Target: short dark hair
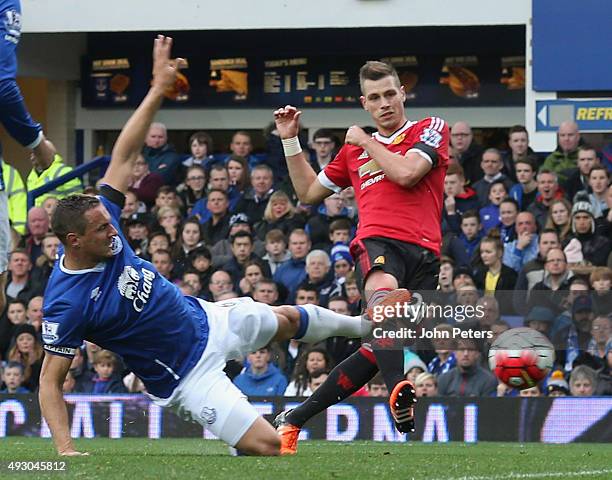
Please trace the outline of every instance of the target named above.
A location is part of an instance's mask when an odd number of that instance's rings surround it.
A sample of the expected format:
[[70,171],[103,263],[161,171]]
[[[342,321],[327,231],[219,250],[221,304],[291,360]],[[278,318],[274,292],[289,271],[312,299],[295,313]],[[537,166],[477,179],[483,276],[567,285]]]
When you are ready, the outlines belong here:
[[521,125],[515,125],[511,127],[510,128],[508,132],[508,137],[509,137],[514,133],[524,133],[528,134],[528,132],[525,126]]
[[393,77],[398,87],[402,86],[397,72],[393,66],[387,63],[378,61],[367,61],[360,69],[359,75],[360,81],[360,87],[362,94],[364,91],[364,84],[366,80],[376,81],[389,76]]
[[529,156],[522,158],[517,159],[515,163],[516,164],[517,164],[521,163],[530,166],[531,169],[534,173],[536,170],[536,165],[533,159]]
[[9,361],[5,367],[5,371],[9,369],[19,369],[21,375],[23,376],[25,372],[25,367],[22,363],[15,361]]
[[341,295],[334,295],[328,299],[328,304],[333,301],[342,301],[347,303],[348,306],[348,302],[349,303],[347,298]]
[[213,141],[211,136],[207,133],[203,131],[198,131],[191,135],[189,139],[189,147],[195,140],[199,144],[203,144],[207,145],[208,153],[210,155],[213,149]]
[[252,235],[248,232],[244,231],[239,231],[230,236],[230,243],[233,245],[236,239],[241,238],[248,238],[253,244],[253,239]]
[[351,221],[346,218],[340,218],[331,222],[329,228],[329,233],[332,233],[338,230],[348,230],[350,234],[352,228]]
[[514,205],[518,213],[519,210],[520,212],[520,208],[518,203],[514,198],[510,197],[505,197],[507,198],[504,198],[500,204],[500,205],[504,203],[510,203]]
[[313,140],[317,140],[319,138],[328,138],[332,140],[333,142],[337,144],[337,139],[333,132],[329,129],[323,128],[316,130],[313,136]]
[[462,214],[461,222],[462,221],[467,218],[476,218],[478,221],[478,223],[482,223],[480,221],[480,217],[478,211],[474,209],[471,209]]
[[306,282],[301,283],[296,290],[296,293],[301,290],[308,292],[314,292],[316,296],[317,300],[319,297],[319,292],[317,288],[313,284],[306,281]]
[[90,195],[76,194],[61,199],[58,203],[52,219],[52,229],[62,243],[66,245],[68,233],[84,234],[87,225],[87,221],[84,216],[85,212],[96,207],[101,203],[98,198]]
[[461,166],[461,165],[455,163],[451,163],[448,167],[446,174],[447,176],[452,175],[456,175],[465,178],[465,175],[464,170]]
[[216,192],[220,193],[224,196],[226,200],[229,200],[229,197],[228,192],[218,188],[213,188],[208,191],[208,196],[210,196],[210,194]]
[[279,229],[272,229],[266,233],[265,240],[266,243],[271,242],[281,242],[287,245],[287,239],[284,233]]

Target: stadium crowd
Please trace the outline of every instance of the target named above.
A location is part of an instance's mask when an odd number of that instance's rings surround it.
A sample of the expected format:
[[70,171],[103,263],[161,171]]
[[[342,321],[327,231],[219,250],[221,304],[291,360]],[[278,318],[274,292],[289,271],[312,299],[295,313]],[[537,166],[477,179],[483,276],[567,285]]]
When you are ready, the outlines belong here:
[[[506,151],[479,146],[468,123],[456,122],[451,129],[451,163],[446,175],[442,229],[444,236],[438,290],[427,297],[430,305],[480,306],[485,315],[472,319],[426,316],[423,328],[450,332],[456,326],[493,332],[493,337],[484,341],[470,338],[420,339],[404,350],[406,377],[414,382],[418,396],[452,395],[459,396],[519,395],[497,381],[486,364],[488,348],[499,333],[516,326],[528,326],[545,334],[556,347],[556,369],[541,385],[521,391],[520,395],[612,395],[612,185],[612,157],[584,143],[575,124],[565,121],[558,130],[558,148],[544,159],[530,150],[527,130],[520,125],[509,129]],[[152,124],[141,156],[135,163],[122,217],[124,234],[136,252],[153,263],[160,274],[174,282],[184,294],[218,302],[246,295],[269,305],[316,303],[342,314],[361,314],[361,294],[349,246],[359,217],[352,188],[330,196],[319,206],[298,203],[288,175],[280,140],[274,129],[266,133],[266,153],[254,155],[250,133],[235,132],[227,153],[215,155],[212,136],[196,131],[189,140],[190,155],[180,155],[169,142],[165,125]],[[13,236],[6,287],[7,305],[0,318],[1,393],[36,392],[43,354],[41,340],[44,292],[60,243],[48,226],[58,199],[75,192],[96,193],[95,186],[83,187],[76,179],[37,199],[35,206],[26,211],[25,192],[70,170],[59,155],[45,172],[32,171],[24,186],[15,170],[4,162],[3,173],[8,192]],[[227,364],[226,372],[246,395],[308,396],[324,381],[332,367],[360,348],[360,340],[336,337],[315,345],[304,345],[293,340],[268,346]],[[143,385],[114,354],[87,342],[77,353],[63,388],[66,393],[142,392]],[[310,143],[312,167],[318,172],[332,160],[341,143],[331,130],[319,129]],[[389,394],[379,374],[355,395],[384,396]]]

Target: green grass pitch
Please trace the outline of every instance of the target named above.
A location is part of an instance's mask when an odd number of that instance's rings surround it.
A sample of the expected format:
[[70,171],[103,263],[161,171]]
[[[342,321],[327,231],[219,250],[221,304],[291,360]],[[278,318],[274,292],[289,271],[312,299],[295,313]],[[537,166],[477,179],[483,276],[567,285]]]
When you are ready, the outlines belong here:
[[[50,440],[19,437],[0,438],[0,478],[39,478],[128,479],[133,480],[156,479],[258,479],[273,480],[322,479],[381,480],[388,478],[406,480],[498,480],[559,478],[564,479],[612,479],[611,445],[602,444],[569,444],[563,445],[486,443],[472,444],[455,443],[441,444],[407,443],[401,444],[359,441],[348,443],[309,441],[300,443],[298,455],[293,457],[267,458],[229,456],[227,447],[220,442],[195,439],[128,439],[112,440],[108,439],[76,440],[77,448],[90,453],[90,457],[68,458],[56,457]],[[50,461],[67,460],[67,472],[48,474],[39,472],[11,474],[7,466],[8,461]]]

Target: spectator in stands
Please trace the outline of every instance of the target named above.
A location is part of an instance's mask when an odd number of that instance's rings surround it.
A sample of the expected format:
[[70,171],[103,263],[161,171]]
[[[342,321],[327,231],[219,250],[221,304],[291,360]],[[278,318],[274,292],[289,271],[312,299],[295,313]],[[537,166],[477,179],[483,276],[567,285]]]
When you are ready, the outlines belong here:
[[151,124],[145,140],[145,144],[142,154],[149,166],[150,172],[162,175],[165,185],[175,185],[180,181],[177,177],[178,171],[181,164],[180,157],[172,145],[168,144],[168,139],[166,126],[163,123],[155,122]]
[[[215,243],[211,249],[211,253],[215,259],[214,266],[222,266],[232,255],[232,251],[230,238],[241,230],[252,235],[252,227],[249,218],[243,213],[236,213],[231,215],[229,221],[229,232],[227,237]],[[253,238],[254,242],[254,251],[257,256],[261,257],[266,253],[264,241],[263,242],[257,238]]]
[[43,296],[34,296],[28,303],[27,309],[26,311],[27,323],[33,326],[38,334],[40,334],[43,321]]
[[248,188],[250,179],[249,168],[247,161],[244,157],[233,155],[227,160],[227,168],[229,180],[229,188],[228,192],[230,200],[230,210],[234,209]]
[[149,261],[151,260],[152,254],[159,250],[164,250],[171,251],[170,238],[165,232],[161,231],[154,231],[149,234],[147,244],[146,254],[143,254],[141,257]]
[[[475,315],[476,324],[475,325],[480,331],[490,331],[493,325],[497,322],[501,320],[500,313],[501,312],[500,303],[507,304],[508,292],[501,292],[497,291],[500,301],[499,301],[493,296],[486,295],[478,299],[477,303],[477,307],[482,307],[478,310],[482,312]],[[488,348],[490,342],[486,339],[483,346]],[[504,310],[504,314],[513,313],[511,310]]]
[[325,129],[319,129],[315,131],[311,145],[313,152],[310,159],[310,163],[317,174],[332,160],[337,150],[338,140],[331,130]]
[[569,199],[573,199],[577,192],[589,189],[588,177],[591,170],[595,165],[599,164],[599,160],[595,148],[590,145],[584,144],[578,147],[577,156],[577,163],[578,167],[573,170],[563,185],[566,193]]
[[480,257],[484,267],[477,269],[475,276],[476,287],[484,292],[485,295],[494,296],[499,303],[501,310],[504,314],[511,314],[515,311],[512,307],[510,291],[514,290],[517,278],[517,272],[511,268],[502,263],[503,251],[503,246],[500,240],[497,236],[492,235],[483,238],[480,245]]
[[369,397],[376,397],[389,398],[389,393],[387,387],[380,373],[377,373],[367,384],[367,391]]
[[50,276],[55,263],[60,242],[56,235],[52,233],[47,233],[42,241],[42,254],[37,258],[31,273],[35,284],[39,284],[41,292],[45,290],[47,282]]
[[6,311],[0,318],[0,359],[5,358],[11,343],[15,331],[18,326],[27,323],[27,310],[25,302],[19,299],[9,298],[7,304]]
[[190,136],[189,141],[191,156],[182,161],[182,175],[179,176],[182,179],[187,177],[189,168],[193,166],[199,166],[205,171],[209,171],[215,161],[212,154],[214,145],[212,137],[207,133],[203,131],[198,131]]
[[26,250],[30,256],[30,262],[34,264],[42,252],[42,241],[47,233],[49,232],[49,218],[47,212],[41,207],[33,207],[28,211],[27,218],[27,225],[28,233],[22,240],[19,247]]
[[597,373],[591,368],[585,365],[580,365],[573,369],[571,373],[569,382],[571,394],[578,397],[588,397],[593,395],[597,387]]
[[334,220],[343,219],[348,219],[348,210],[345,205],[345,202],[342,195],[338,193],[335,193],[324,199],[323,204],[318,208],[317,213],[313,214],[307,222],[306,229],[310,236],[313,244],[313,248],[320,249],[324,249],[329,243],[329,227]]
[[252,169],[251,174],[251,187],[243,196],[236,206],[234,211],[246,213],[248,217],[254,221],[262,219],[269,199],[274,191],[273,186],[273,172],[271,168],[265,164],[261,164]]
[[494,181],[493,183],[489,184],[488,197],[486,204],[479,212],[482,229],[485,234],[488,234],[491,229],[500,227],[501,223],[500,212],[500,206],[503,199],[507,197],[508,191],[502,181]]
[[274,280],[288,289],[288,298],[286,299],[289,303],[294,298],[297,287],[306,279],[306,256],[310,250],[311,244],[308,236],[304,230],[296,229],[289,236],[288,247],[291,257],[283,265],[279,266],[274,275]]
[[481,228],[480,219],[478,212],[474,210],[469,210],[463,214],[461,221],[461,232],[458,236],[451,239],[449,247],[449,254],[454,260],[457,266],[471,265],[480,242],[484,235]]
[[212,297],[212,301],[219,301],[221,296],[231,291],[233,287],[232,277],[226,272],[222,270],[218,270],[211,275],[209,285],[209,290]]
[[180,210],[178,208],[169,206],[162,206],[157,211],[157,219],[159,224],[170,239],[171,245],[177,240],[178,230],[181,220]]
[[410,381],[414,385],[416,377],[422,373],[427,372],[427,366],[417,354],[411,351],[407,347],[404,350],[404,367],[405,375],[406,379]]
[[457,367],[439,376],[438,381],[438,391],[441,396],[492,396],[497,388],[497,381],[494,375],[480,366],[480,349],[477,341],[473,339],[458,339],[456,352],[457,358]]
[[[456,302],[458,306],[470,306],[475,307],[480,297],[477,289],[472,283],[465,282],[459,286],[456,290]],[[455,322],[464,320],[464,318],[459,319],[455,319]]]
[[533,214],[540,229],[544,228],[549,209],[553,200],[564,198],[564,195],[558,184],[557,174],[550,170],[542,169],[537,173],[538,194],[535,201],[526,209]]
[[580,295],[575,298],[571,307],[571,323],[558,331],[553,340],[556,350],[556,362],[564,367],[565,371],[570,372],[574,366],[574,362],[585,352],[586,352],[591,338],[591,327],[594,317],[591,299],[589,295]]
[[536,168],[536,158],[529,156],[528,157],[517,161],[515,166],[517,179],[518,183],[511,188],[509,193],[510,197],[517,201],[520,210],[527,210],[530,205],[536,200],[537,193]]
[[6,162],[1,162],[1,169],[0,173],[5,186],[8,203],[8,216],[11,225],[20,235],[24,235],[26,231],[27,205],[27,192],[21,176],[17,170]]
[[208,194],[207,201],[207,208],[210,212],[211,216],[209,220],[203,223],[204,238],[207,244],[213,246],[218,242],[228,237],[230,228],[229,225],[230,216],[229,209],[229,201],[227,192],[220,189],[211,189]]
[[184,270],[188,267],[188,257],[191,251],[197,248],[204,246],[204,230],[196,217],[190,217],[184,221],[179,229],[179,233],[177,236],[177,240],[172,248],[172,258],[174,265],[174,275],[178,277],[182,274]]
[[20,324],[15,328],[13,336],[13,345],[10,349],[7,355],[7,360],[21,363],[24,367],[23,385],[33,392],[38,389],[40,373],[44,354],[42,346],[39,340],[35,329],[32,325],[24,324]]
[[545,258],[545,263],[543,280],[535,284],[529,295],[529,300],[528,304],[529,308],[536,305],[540,305],[548,307],[559,313],[559,307],[562,303],[562,299],[565,295],[569,288],[569,280],[573,275],[572,271],[568,269],[567,261],[565,253],[559,248],[550,248]]
[[478,210],[480,206],[476,192],[470,187],[465,185],[465,179],[463,170],[459,164],[450,164],[446,173],[444,186],[445,194],[443,220],[446,224],[446,228],[443,222],[443,228],[454,232],[460,234],[461,219],[465,212],[473,210]]
[[319,300],[318,291],[316,287],[306,282],[302,282],[297,289],[295,296],[295,305],[303,305],[308,304],[319,305]]
[[303,228],[305,222],[302,216],[296,213],[296,209],[285,192],[280,190],[275,192],[270,196],[264,212],[262,220],[256,223],[254,227],[255,234],[260,240],[264,240],[267,233],[271,230],[277,229],[282,231],[286,235],[296,228]]
[[592,270],[589,279],[589,281],[594,291],[592,295],[595,311],[601,314],[606,314],[612,311],[612,292],[611,288],[612,284],[612,269],[607,267],[597,267]]
[[245,395],[252,396],[278,396],[283,395],[287,386],[287,381],[285,377],[276,366],[271,363],[270,346],[264,346],[258,350],[247,355],[247,366],[241,374],[234,378],[234,383]]
[[545,270],[545,259],[548,252],[551,248],[561,248],[558,235],[554,229],[545,229],[540,235],[538,243],[538,253],[537,257],[523,265],[518,275],[513,296],[513,302],[515,311],[522,314],[526,313],[528,295],[532,288],[539,282],[543,281]]
[[53,215],[57,207],[58,201],[57,197],[51,196],[49,197],[48,197],[43,201],[42,206],[44,208],[48,215],[50,220],[50,224],[51,224],[53,217]]
[[438,290],[436,296],[437,300],[442,304],[445,304],[451,301],[454,295],[453,276],[455,264],[452,258],[443,255],[440,259],[440,267],[438,281]]
[[470,126],[467,122],[460,121],[455,123],[451,129],[450,139],[457,162],[463,169],[465,173],[465,177],[472,185],[483,177],[483,173],[480,167],[480,162],[482,154],[482,148],[473,141],[473,133]]
[[208,286],[210,282],[210,278],[213,272],[212,261],[212,255],[208,248],[203,246],[195,249],[189,253],[188,261],[190,268],[197,272],[200,278],[200,282],[202,286],[202,293],[201,291],[202,298],[207,299],[211,298]]
[[31,274],[32,266],[28,253],[22,249],[17,249],[10,253],[9,257],[8,274],[5,293],[8,297],[23,299],[26,303],[34,296],[42,294],[42,290],[41,286]]
[[328,377],[328,372],[323,370],[319,370],[311,373],[309,377],[308,387],[312,393],[321,386],[325,381]]
[[535,386],[521,390],[519,392],[519,396],[522,397],[538,397],[542,396],[542,394],[538,385],[535,385]]
[[[229,174],[227,168],[222,164],[214,164],[209,172],[208,191],[209,192],[213,190],[220,190],[227,193],[229,204],[228,210],[231,211],[234,209],[235,205],[231,203],[229,196],[230,185],[229,184]],[[201,223],[207,222],[213,216],[208,208],[208,202],[207,197],[203,197],[194,204],[192,208],[191,215],[195,215],[199,218]]]
[[255,285],[253,291],[253,299],[258,302],[267,304],[268,305],[277,305],[278,300],[279,296],[278,287],[273,280],[264,278],[258,281]]
[[242,295],[253,296],[255,285],[266,277],[263,266],[259,260],[248,260],[244,266],[242,277],[239,283],[239,291]]
[[550,397],[560,397],[569,396],[570,392],[569,385],[565,379],[562,371],[556,369],[551,375],[547,383],[546,394]]
[[332,369],[331,358],[325,349],[317,347],[312,347],[302,353],[295,364],[295,370],[291,380],[284,393],[285,396],[310,396],[312,393],[308,385],[309,376],[316,371],[323,371],[328,372]]
[[545,229],[553,229],[557,232],[559,240],[562,244],[567,244],[569,241],[569,237],[571,233],[571,215],[572,205],[564,198],[552,200],[550,205],[545,226]]
[[355,271],[349,272],[345,278],[344,287],[351,315],[356,315],[360,313],[361,292],[358,285],[357,278]]
[[164,178],[159,174],[150,171],[148,163],[142,155],[139,155],[133,163],[132,174],[129,186],[131,190],[135,192],[139,200],[142,201],[149,209],[154,204],[157,193],[160,187],[164,185]]
[[286,237],[281,230],[271,230],[266,234],[265,241],[265,255],[261,258],[267,263],[272,275],[274,275],[277,269],[291,258],[291,254],[288,250]]
[[144,213],[146,207],[139,201],[137,196],[135,192],[131,190],[128,190],[125,195],[125,201],[124,206],[121,212],[121,217],[122,221],[129,218],[133,215],[139,213]]
[[149,227],[147,223],[145,214],[133,214],[132,217],[126,220],[124,231],[130,246],[138,256],[142,256],[146,254],[149,231]]
[[512,197],[507,197],[500,203],[499,208],[500,225],[499,226],[501,240],[504,245],[516,240],[516,221],[519,211],[518,203]]
[[107,350],[99,350],[94,354],[93,366],[95,373],[89,385],[84,387],[86,393],[98,394],[117,393],[126,393],[126,389],[117,371],[117,360],[114,354]]
[[151,262],[155,267],[160,275],[171,281],[174,278],[173,273],[174,264],[173,264],[171,255],[170,251],[160,249],[152,254]]
[[525,318],[525,326],[533,329],[543,334],[551,340],[551,332],[552,326],[555,320],[555,312],[547,307],[535,305],[530,310]]
[[24,367],[21,363],[14,361],[9,361],[2,371],[2,375],[1,379],[5,386],[0,392],[4,394],[19,394],[30,393],[30,390],[23,385],[24,381],[24,375],[25,371]]
[[315,287],[317,290],[320,306],[327,307],[327,301],[332,294],[341,294],[341,287],[334,277],[334,273],[331,269],[331,261],[327,253],[322,250],[312,250],[306,257],[306,265],[305,267],[307,275],[305,281]]
[[484,175],[481,179],[473,183],[472,188],[476,191],[480,205],[486,205],[489,200],[489,191],[490,187],[493,182],[502,182],[508,192],[514,183],[502,172],[503,166],[502,156],[500,151],[494,148],[489,148],[483,152],[480,165]]
[[580,135],[578,126],[575,122],[569,121],[565,121],[560,124],[557,135],[558,145],[556,149],[546,158],[542,166],[545,169],[555,172],[559,177],[561,181],[565,181],[577,164],[578,146],[580,142]]
[[425,372],[418,375],[415,380],[415,389],[417,397],[434,397],[438,395],[438,386],[436,378],[434,375],[428,372]]
[[598,395],[612,395],[612,337],[606,344],[605,350],[604,361],[604,366],[599,373],[598,378],[598,382],[596,393]]
[[537,257],[538,251],[538,244],[539,238],[536,232],[537,228],[535,218],[531,212],[522,212],[517,215],[516,224],[517,239],[508,243],[505,247],[503,258],[503,263],[517,272],[528,262]]
[[[60,155],[56,154],[52,163],[47,169],[41,170],[35,165],[29,173],[26,181],[27,191],[30,192],[73,171],[72,167],[66,165]],[[54,197],[59,200],[69,195],[82,192],[83,188],[81,180],[77,177],[56,187],[56,188],[35,198],[35,206],[40,207],[48,197]],[[31,154],[31,158],[34,164],[34,154]]]
[[612,240],[596,233],[595,230],[595,220],[592,205],[585,199],[577,198],[572,208],[572,234],[571,238],[577,239],[581,245],[581,250],[583,257],[594,265],[599,266],[605,266],[608,261],[608,257],[612,249]]
[[331,250],[331,257],[332,267],[336,281],[341,285],[344,283],[346,275],[353,269],[353,261],[348,244],[337,242]]
[[201,298],[202,292],[202,286],[199,274],[196,270],[190,268],[190,269],[185,270],[183,274],[181,279],[183,283],[191,286],[193,290],[192,296],[199,297]]
[[[239,291],[239,284],[243,276],[248,261],[257,261],[263,270],[262,261],[253,251],[254,246],[252,236],[248,233],[243,231],[239,231],[230,238],[232,250],[232,255],[223,266],[223,270],[229,273],[232,278],[235,291]],[[269,272],[266,268],[263,275],[269,277]]]
[[515,125],[509,129],[508,136],[508,145],[511,149],[503,154],[503,158],[504,170],[509,179],[515,182],[517,181],[516,168],[518,162],[527,158],[528,156],[533,154],[532,150],[529,146],[529,139],[527,129],[522,125]]
[[591,170],[588,177],[588,182],[591,192],[588,196],[590,202],[593,207],[593,213],[595,218],[597,219],[603,216],[603,212],[607,209],[607,192],[609,184],[609,177],[610,175],[604,166],[600,165],[595,165]]
[[196,165],[191,165],[187,170],[185,176],[185,187],[180,191],[179,196],[188,215],[192,215],[192,210],[197,201],[205,198],[206,192],[206,171],[202,166]]
[[608,342],[612,337],[612,317],[608,317],[609,309],[606,314],[602,313],[596,316],[592,319],[590,334],[591,332],[591,338],[587,346],[587,352],[597,358],[601,359],[604,364],[606,360],[606,346]]
[[232,154],[247,159],[249,167],[252,169],[259,164],[259,159],[252,154],[253,146],[251,137],[249,133],[245,131],[236,131],[233,136],[229,147]]
[[[338,364],[355,352],[360,347],[361,343],[359,339],[344,337],[330,337],[325,342],[325,348],[332,359],[334,364]],[[329,309],[337,313],[344,315],[351,315],[348,302],[346,298],[338,295],[329,298],[328,305]]]

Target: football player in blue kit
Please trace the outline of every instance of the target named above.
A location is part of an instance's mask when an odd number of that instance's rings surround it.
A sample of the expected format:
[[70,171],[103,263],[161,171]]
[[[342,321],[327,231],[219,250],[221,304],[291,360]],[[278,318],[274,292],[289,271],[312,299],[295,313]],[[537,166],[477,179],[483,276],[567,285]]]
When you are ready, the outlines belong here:
[[[32,119],[25,105],[20,89],[16,82],[17,68],[17,59],[16,50],[21,37],[21,8],[19,0],[0,0],[0,122],[9,134],[23,146],[31,149],[34,153],[33,160],[37,168],[44,170],[52,163],[55,152],[53,145],[45,138],[40,124]],[[1,171],[2,161],[2,148],[0,144],[0,315],[4,310],[6,302],[5,293],[6,272],[8,264],[8,251],[10,247],[10,230],[7,195]]]
[[42,413],[50,428],[58,453],[64,455],[82,455],[74,447],[71,437],[67,412],[62,393],[62,385],[76,350],[87,340],[120,355],[131,370],[143,381],[152,400],[159,405],[170,408],[200,424],[241,452],[257,455],[279,455],[280,439],[273,427],[263,419],[223,372],[227,360],[255,351],[271,342],[294,338],[304,342],[317,342],[331,336],[359,337],[369,333],[371,326],[362,318],[340,315],[315,305],[271,307],[248,299],[211,303],[181,294],[178,288],[159,274],[151,263],[137,257],[120,231],[119,221],[133,162],[140,153],[147,131],[162,102],[164,91],[173,87],[182,59],[170,59],[172,39],[158,35],[153,48],[153,79],[149,92],[124,127],[113,149],[111,162],[103,180],[99,196],[73,195],[59,201],[51,226],[64,246],[45,290],[43,336],[46,353],[41,373],[39,397]]

